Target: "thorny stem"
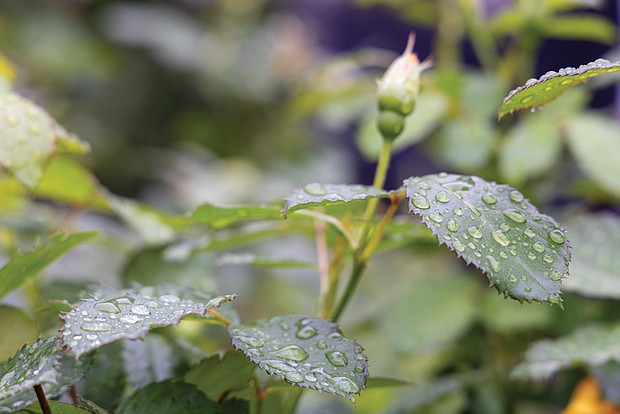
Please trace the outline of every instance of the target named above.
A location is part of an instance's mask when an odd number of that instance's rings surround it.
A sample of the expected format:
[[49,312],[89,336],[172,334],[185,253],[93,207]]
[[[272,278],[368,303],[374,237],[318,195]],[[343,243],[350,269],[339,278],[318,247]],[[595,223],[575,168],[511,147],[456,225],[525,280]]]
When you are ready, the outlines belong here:
[[34,386],[34,388],[35,392],[43,413],[44,414],[52,414],[52,412],[48,402],[44,391],[41,384],[38,384]]

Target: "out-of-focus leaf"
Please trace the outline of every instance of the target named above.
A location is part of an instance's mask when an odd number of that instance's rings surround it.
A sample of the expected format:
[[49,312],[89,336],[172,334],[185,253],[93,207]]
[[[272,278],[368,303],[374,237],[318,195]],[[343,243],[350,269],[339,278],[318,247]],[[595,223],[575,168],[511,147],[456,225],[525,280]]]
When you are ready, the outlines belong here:
[[364,200],[368,198],[382,198],[389,197],[389,192],[368,186],[356,185],[348,185],[344,184],[340,185],[328,184],[310,183],[301,188],[297,189],[285,198],[285,202],[280,213],[284,216],[298,210],[327,205],[335,203],[346,203],[359,200]]
[[8,59],[4,54],[0,53],[0,76],[7,84],[11,84],[15,79],[16,75],[12,65]]
[[567,39],[585,41],[592,41],[610,45],[613,45],[616,39],[616,29],[613,22],[601,16],[584,14],[580,15],[556,16],[546,18],[542,20],[540,26],[545,36],[550,38]]
[[620,220],[615,216],[610,214],[583,215],[567,223],[567,229],[571,235],[572,257],[570,268],[570,277],[564,283],[565,289],[579,293],[586,296],[604,298],[620,298],[620,257],[618,253],[620,246]]
[[122,398],[128,384],[127,374],[125,370],[123,358],[118,357],[122,354],[125,345],[120,341],[101,348],[96,352],[92,354],[92,360],[87,373],[81,381],[77,384],[79,395],[112,412],[116,409]]
[[[61,402],[54,401],[50,401],[49,404],[51,410],[53,414],[101,414],[96,411],[83,407]],[[42,414],[43,412],[39,404],[36,403],[22,410],[18,411],[18,413],[25,414]]]
[[191,215],[189,219],[203,223],[214,229],[222,229],[239,222],[249,220],[275,220],[280,218],[279,214],[279,210],[277,206],[250,206],[228,207],[221,207],[206,203],[198,207]]
[[522,185],[527,179],[535,177],[553,168],[561,153],[562,145],[559,128],[541,113],[536,116],[529,116],[509,131],[499,154],[499,168],[503,178],[512,185]]
[[13,356],[18,349],[25,343],[32,343],[38,338],[39,334],[37,325],[33,319],[22,310],[12,306],[4,305],[0,305],[0,331],[3,335],[0,335],[0,361],[6,361],[9,357]]
[[270,268],[312,268],[317,267],[315,263],[307,261],[302,261],[290,259],[281,259],[258,256],[253,254],[247,253],[249,254],[228,254],[218,257],[217,262],[218,265],[251,265]]
[[211,399],[218,401],[222,394],[226,392],[240,390],[248,386],[249,381],[252,379],[256,365],[250,361],[240,352],[226,352],[222,358],[217,354],[204,359],[185,374],[184,380],[189,383],[195,385]]
[[165,216],[161,213],[131,200],[109,195],[108,199],[110,207],[149,244],[162,244],[167,243],[173,240],[175,236],[175,230],[165,221]]
[[559,371],[575,365],[582,365],[599,366],[612,360],[620,362],[620,326],[607,326],[589,325],[581,328],[570,334],[555,340],[545,340],[537,342],[528,349],[524,359],[512,372],[512,377],[524,379],[545,379]]
[[83,233],[65,234],[58,234],[54,235],[47,241],[39,246],[28,252],[21,252],[13,256],[0,270],[0,298],[18,288],[29,279],[38,275],[42,270],[71,249],[79,244],[94,238],[98,234],[95,232],[81,232]]
[[168,380],[163,382],[154,383],[138,390],[120,405],[118,412],[125,414],[168,414],[173,413],[196,414],[218,414],[218,405],[209,399],[193,385],[179,381]]
[[520,192],[508,186],[487,182],[478,177],[442,174],[406,179],[405,184],[411,212],[421,216],[424,222],[438,238],[440,243],[444,243],[467,262],[473,264],[487,274],[489,281],[502,293],[520,301],[546,301],[556,304],[561,304],[560,290],[561,279],[568,274],[568,264],[570,259],[569,244],[563,231],[551,217],[540,213]]
[[612,63],[604,59],[597,59],[596,61],[580,66],[576,69],[571,67],[561,69],[557,72],[553,71],[549,71],[538,79],[533,78],[528,80],[525,85],[512,90],[504,100],[498,112],[498,118],[501,119],[506,115],[522,109],[537,108],[542,106],[550,102],[574,86],[585,82],[591,78],[602,74],[620,71],[620,62]]
[[611,361],[600,366],[591,367],[592,373],[596,379],[600,388],[603,398],[608,401],[612,402],[616,404],[620,404],[620,364],[616,361]]
[[0,175],[0,212],[15,211],[22,209],[27,199],[27,194],[25,188],[13,177]]
[[124,341],[123,353],[124,367],[127,374],[127,378],[129,382],[135,389],[143,387],[151,383],[163,381],[173,377],[173,363],[175,358],[172,347],[159,335],[151,335],[140,341]]
[[472,118],[455,120],[446,125],[438,134],[437,139],[432,143],[434,153],[439,160],[450,165],[459,171],[466,172],[472,172],[484,166],[491,156],[493,143],[495,138],[495,132],[488,120],[480,117],[474,117]]
[[234,348],[242,351],[263,370],[271,375],[275,375],[292,384],[346,397],[352,400],[365,386],[368,364],[362,348],[356,341],[342,336],[336,323],[321,319],[291,315],[259,320],[250,325],[232,324],[228,326]]
[[[573,154],[586,174],[590,178],[606,190],[615,195],[620,196],[620,152],[620,139],[618,139],[618,130],[620,130],[620,123],[609,118],[593,114],[585,114],[578,117],[574,117],[566,121],[565,129],[567,136],[567,142]],[[620,70],[620,64],[616,67]]]
[[207,310],[220,306],[223,303],[235,299],[236,295],[217,296],[192,289],[164,286],[159,288],[147,287],[116,292],[106,292],[105,297],[100,296],[84,300],[69,312],[62,316],[64,324],[61,330],[61,341],[63,346],[78,357],[87,352],[120,339],[137,339],[146,336],[149,330],[155,327],[175,325],[184,317],[193,314],[208,317]]
[[509,302],[495,294],[487,294],[479,305],[480,317],[485,326],[496,332],[508,334],[535,329],[543,329],[550,326],[553,321],[553,309],[545,306],[527,306],[514,302]]
[[368,377],[366,385],[368,389],[373,388],[393,387],[404,386],[410,386],[415,385],[415,382],[409,380],[396,378],[386,377]]
[[[421,352],[439,348],[454,341],[465,332],[476,316],[476,299],[479,285],[472,279],[462,274],[441,276],[435,275],[428,278],[416,279],[411,289],[390,307],[381,325],[382,331],[396,352]],[[417,320],[415,315],[424,315],[422,319]]]

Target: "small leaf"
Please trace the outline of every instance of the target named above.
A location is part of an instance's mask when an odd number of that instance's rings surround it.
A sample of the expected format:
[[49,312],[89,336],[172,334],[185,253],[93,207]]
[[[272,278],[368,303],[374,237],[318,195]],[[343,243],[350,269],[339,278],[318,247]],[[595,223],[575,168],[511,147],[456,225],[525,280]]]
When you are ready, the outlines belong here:
[[232,324],[228,326],[234,348],[242,351],[263,370],[271,375],[275,375],[290,383],[346,397],[352,400],[365,386],[368,364],[362,348],[355,340],[343,338],[336,323],[316,318],[291,315],[259,320],[250,325]]
[[25,343],[32,343],[39,337],[39,331],[36,322],[26,313],[22,310],[12,306],[4,305],[0,305],[0,332],[5,333],[0,336],[0,362],[6,361],[9,357],[13,356],[18,349]]
[[604,59],[597,59],[596,61],[574,68],[570,67],[561,69],[557,72],[553,71],[548,72],[538,79],[531,79],[527,81],[525,85],[517,88],[510,92],[503,102],[498,113],[498,120],[502,118],[506,115],[522,109],[537,108],[542,106],[550,102],[555,99],[563,93],[576,85],[584,83],[592,77],[607,73],[620,71],[620,62],[612,63]]
[[277,206],[249,206],[227,207],[221,207],[206,203],[200,206],[194,211],[190,217],[191,220],[197,221],[207,225],[215,230],[222,229],[242,221],[251,220],[273,220],[280,219]]
[[178,381],[169,380],[164,382],[154,383],[138,390],[125,401],[120,407],[117,412],[125,414],[168,414],[172,413],[195,414],[218,414],[218,405],[209,399],[193,385]]
[[227,352],[222,358],[217,354],[204,359],[197,365],[191,368],[185,375],[184,380],[189,383],[195,385],[210,398],[217,401],[225,392],[240,390],[248,386],[249,381],[252,379],[256,365],[252,364],[241,352]]
[[368,186],[356,185],[342,185],[311,183],[301,188],[296,190],[285,198],[285,203],[280,213],[284,216],[298,210],[327,205],[335,203],[344,203],[378,197],[382,198],[389,197],[389,192]]
[[467,262],[472,263],[486,273],[489,280],[500,292],[520,301],[546,301],[557,304],[561,303],[560,293],[561,279],[567,275],[570,256],[568,242],[563,231],[551,217],[542,214],[519,192],[508,186],[487,182],[475,176],[450,175],[443,173],[438,175],[430,175],[419,178],[410,178],[405,181],[410,211],[421,216],[424,222],[438,238]]
[[63,346],[79,358],[84,353],[120,339],[137,339],[145,337],[151,328],[178,324],[182,318],[191,314],[206,316],[208,310],[219,306],[223,303],[235,299],[237,295],[215,296],[188,288],[184,289],[167,286],[159,288],[147,287],[116,292],[107,292],[94,298],[84,300],[69,312],[62,316],[64,324],[61,330],[61,341]]
[[545,340],[537,342],[527,350],[524,360],[512,372],[513,377],[524,379],[546,379],[558,371],[578,364],[595,366],[599,366],[612,360],[620,361],[620,326],[605,326],[591,325],[579,329],[571,334],[555,340]]
[[570,268],[571,277],[565,281],[564,286],[566,290],[573,291],[589,297],[620,299],[620,257],[617,253],[620,249],[620,221],[617,216],[609,214],[594,214],[579,217],[567,223],[567,228],[573,236],[571,237],[572,257]]
[[74,247],[95,237],[99,233],[93,232],[81,232],[83,233],[65,234],[56,234],[43,244],[28,252],[20,252],[13,256],[0,270],[0,298],[18,288],[28,280],[38,275],[42,270]]

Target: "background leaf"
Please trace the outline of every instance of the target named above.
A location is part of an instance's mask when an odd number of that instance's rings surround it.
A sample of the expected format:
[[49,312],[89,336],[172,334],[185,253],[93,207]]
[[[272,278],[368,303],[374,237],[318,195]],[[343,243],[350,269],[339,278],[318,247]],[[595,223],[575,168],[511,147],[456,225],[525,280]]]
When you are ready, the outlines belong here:
[[561,69],[557,72],[551,71],[542,76],[538,79],[531,79],[527,81],[525,85],[517,88],[510,92],[501,105],[499,110],[498,117],[500,120],[506,115],[522,109],[537,108],[542,106],[550,102],[572,87],[579,84],[584,83],[592,77],[607,73],[620,71],[620,63],[611,63],[604,59],[597,59],[596,61],[580,66],[576,69],[571,67]]
[[61,330],[61,340],[63,346],[78,357],[84,353],[120,339],[137,339],[146,336],[149,330],[155,327],[175,325],[184,317],[193,314],[204,316],[208,310],[219,306],[223,303],[235,299],[237,295],[215,296],[195,290],[167,286],[158,288],[148,287],[107,293],[103,296],[84,300],[69,312],[62,316],[64,324]]
[[250,325],[230,324],[229,330],[234,348],[242,351],[263,370],[272,375],[276,375],[289,383],[347,397],[352,400],[364,387],[368,374],[366,357],[363,353],[363,348],[355,341],[342,336],[336,324],[322,319],[291,315],[259,320]]
[[125,401],[120,407],[118,412],[125,414],[168,414],[173,413],[196,414],[218,414],[218,407],[216,403],[207,399],[208,398],[193,385],[178,381],[169,380],[164,382],[154,383],[138,390]]
[[191,220],[197,221],[207,225],[213,229],[222,229],[239,222],[249,220],[275,220],[280,218],[279,214],[279,210],[276,206],[271,207],[267,206],[252,206],[222,207],[207,203],[201,205],[194,211],[190,217]]
[[[66,403],[54,401],[49,401],[50,408],[53,414],[98,414],[97,412],[86,408]],[[31,414],[41,414],[42,412],[40,405],[36,403],[18,412],[24,414],[26,413]]]
[[13,356],[20,347],[25,343],[33,343],[38,338],[39,332],[36,322],[27,314],[22,310],[12,306],[4,305],[0,305],[0,331],[2,334],[0,337],[0,362],[6,361],[9,357]]
[[371,198],[382,197],[388,197],[389,193],[384,190],[375,189],[374,187],[358,185],[348,185],[344,184],[340,185],[328,184],[311,183],[301,188],[297,189],[285,198],[285,203],[280,213],[284,216],[298,210],[326,205],[334,203],[349,202]]
[[520,301],[547,301],[557,304],[561,302],[560,293],[561,279],[568,273],[569,246],[563,231],[551,217],[542,214],[519,192],[508,186],[487,182],[478,177],[442,174],[404,180],[411,212],[422,216],[424,222],[440,240],[460,256],[485,272],[491,283],[501,292]]

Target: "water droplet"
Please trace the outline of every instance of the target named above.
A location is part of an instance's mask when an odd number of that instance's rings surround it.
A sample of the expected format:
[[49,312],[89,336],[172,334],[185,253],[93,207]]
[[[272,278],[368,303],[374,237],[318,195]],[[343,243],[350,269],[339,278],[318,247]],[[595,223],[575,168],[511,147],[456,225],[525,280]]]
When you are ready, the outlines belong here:
[[446,227],[447,229],[452,232],[457,232],[458,230],[458,226],[457,222],[453,219],[450,219],[446,225]]
[[551,270],[550,276],[551,280],[557,281],[561,279],[562,275],[559,271],[555,270],[553,270],[552,272]]
[[514,190],[509,193],[509,197],[513,202],[520,203],[522,202],[524,198],[523,194],[516,190]]
[[531,260],[535,260],[537,257],[533,252],[529,252],[528,254],[528,258]]
[[[97,339],[98,338],[97,335],[93,334],[87,334],[86,336],[86,340],[87,339],[91,341],[93,341]],[[75,340],[75,337],[74,338]]]
[[363,373],[365,371],[365,367],[363,365],[359,364],[354,368],[355,373],[356,372],[359,373]]
[[317,347],[320,349],[326,349],[327,346],[325,341],[324,340],[320,340],[317,344]]
[[284,378],[288,381],[294,383],[299,383],[304,381],[304,375],[296,371],[292,372],[290,372],[285,374]]
[[534,250],[540,253],[544,252],[545,248],[546,247],[542,244],[538,242],[537,242],[532,245],[532,246]]
[[531,287],[524,287],[524,291],[528,293],[530,293],[532,291]]
[[557,244],[561,244],[565,243],[566,239],[565,236],[561,230],[557,229],[551,231],[548,235],[550,240]]
[[276,356],[280,358],[287,359],[295,361],[302,361],[308,358],[309,354],[303,349],[296,345],[290,345],[272,352],[272,355]]
[[435,199],[439,202],[444,203],[448,203],[450,200],[450,196],[448,192],[443,190],[441,191],[440,191],[435,195]]
[[505,216],[513,221],[517,223],[524,223],[526,222],[526,218],[524,214],[520,211],[516,209],[508,209],[503,211],[504,216]]
[[316,375],[314,373],[310,372],[311,373],[307,373],[304,377],[306,381],[311,382],[316,382],[318,379]]
[[507,235],[501,230],[494,230],[492,233],[494,240],[498,243],[503,246],[507,246],[511,243]]
[[126,315],[122,315],[119,319],[120,322],[127,324],[134,324],[143,320],[143,319],[133,314],[124,314]]
[[511,283],[516,283],[517,279],[516,276],[512,275],[511,276],[510,274],[509,279]]
[[354,394],[359,392],[359,388],[351,379],[344,377],[337,377],[333,378],[330,378],[336,388],[342,392],[348,394]]
[[107,313],[118,313],[120,312],[120,308],[116,305],[114,303],[108,302],[101,302],[103,303],[98,303],[94,305],[94,307],[97,311]]
[[289,324],[284,320],[282,320],[278,323],[281,329],[286,331],[290,329],[290,328]]
[[454,214],[457,216],[462,216],[463,214],[463,213],[462,209],[458,208],[457,208],[455,209],[454,210]]
[[524,230],[524,234],[529,238],[533,238],[536,234],[533,229],[532,229],[528,227]]
[[509,225],[505,223],[501,223],[500,225],[500,229],[505,232],[510,230],[510,226]]
[[417,187],[420,189],[425,190],[429,190],[431,187],[427,182],[423,181],[419,181],[417,184]]
[[470,242],[466,245],[473,250],[477,249],[476,248],[476,245],[472,242]]
[[82,335],[74,335],[72,339],[76,341],[80,341],[82,339]]
[[262,362],[266,366],[280,373],[286,373],[295,372],[297,371],[294,367],[290,365],[285,362],[277,360],[266,360]]
[[340,367],[342,366],[346,366],[348,362],[346,355],[339,351],[330,351],[325,354],[330,363],[334,366]]
[[242,342],[247,345],[251,347],[258,348],[263,346],[263,342],[258,339],[250,336],[243,335],[239,335],[235,334],[234,340],[235,339]]
[[264,355],[263,354],[259,349],[254,348],[250,348],[246,350],[245,349],[245,354],[252,359],[255,360],[256,360]]
[[461,241],[457,239],[456,239],[452,241],[452,246],[456,251],[461,252],[462,252],[466,249],[465,247]]
[[426,197],[422,196],[415,196],[411,199],[411,203],[416,207],[420,209],[429,209],[430,207],[430,203]]
[[94,322],[90,323],[86,323],[82,324],[81,329],[85,331],[92,332],[104,332],[108,331],[112,329],[112,327],[110,324],[103,322]]
[[508,258],[508,254],[505,252],[503,251],[499,253],[500,257],[505,259]]
[[115,301],[117,304],[124,305],[128,305],[133,304],[135,300],[133,298],[127,297],[122,297],[115,299]]
[[500,263],[492,256],[486,256],[486,259],[489,264],[491,268],[494,272],[499,272],[501,268]]
[[163,296],[159,296],[159,300],[165,303],[176,303],[180,302],[180,300],[177,296],[171,295],[161,295]]
[[131,312],[135,314],[145,316],[150,315],[150,312],[148,308],[144,305],[137,305],[131,308]]
[[305,184],[304,191],[308,194],[317,196],[326,194],[326,190],[325,189],[321,184],[317,183],[310,183],[306,185]]
[[475,227],[476,226],[472,226],[467,229],[468,234],[477,239],[483,238],[482,237],[483,235],[479,228]]
[[429,215],[429,218],[433,221],[437,223],[441,223],[443,220],[443,216],[439,213],[433,213]]
[[554,258],[551,256],[547,254],[546,253],[543,257],[543,261],[550,264],[554,262]]
[[496,203],[497,201],[497,200],[494,194],[490,193],[485,193],[482,197],[482,201],[487,204],[491,205]]
[[310,325],[304,325],[306,326],[302,326],[297,330],[296,335],[296,337],[300,339],[309,339],[317,335],[317,329]]

